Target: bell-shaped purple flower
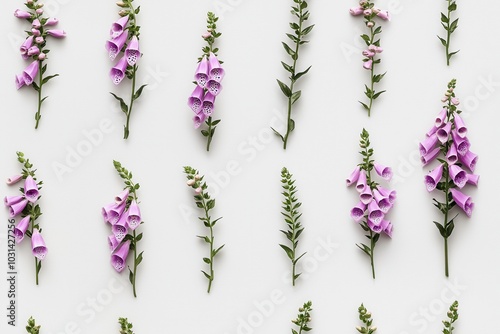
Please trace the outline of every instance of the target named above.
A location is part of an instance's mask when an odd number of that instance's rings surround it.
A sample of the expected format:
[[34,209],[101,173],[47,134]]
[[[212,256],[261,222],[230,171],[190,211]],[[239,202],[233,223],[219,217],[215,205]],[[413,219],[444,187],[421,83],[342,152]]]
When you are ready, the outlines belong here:
[[458,160],[458,156],[457,151],[455,145],[451,145],[451,146],[446,155],[446,159],[448,163],[448,164],[452,165],[456,163]]
[[209,67],[209,63],[205,56],[204,56],[198,65],[198,66],[196,70],[194,78],[197,83],[199,87],[205,88],[209,79],[208,77]]
[[9,210],[10,218],[12,218],[20,214],[24,210],[28,203],[28,200],[24,199],[17,203],[15,203],[10,205]]
[[102,207],[101,211],[103,218],[106,223],[110,223],[109,219],[110,217],[110,210],[114,208],[116,205],[115,203],[111,203],[107,205],[103,207]]
[[457,187],[461,188],[460,189],[464,187],[467,182],[467,174],[463,169],[456,165],[453,165],[449,166],[449,174],[451,178]]
[[16,75],[15,81],[16,89],[18,90],[24,86],[26,84],[24,79],[24,75],[22,74],[20,75]]
[[16,242],[18,244],[24,239],[25,235],[30,223],[30,216],[25,217],[19,221],[14,230],[14,234]]
[[198,129],[201,125],[206,120],[207,116],[202,112],[201,112],[194,116],[193,120],[195,129]]
[[387,226],[385,227],[384,232],[388,237],[392,238],[393,232],[393,226],[391,222],[389,222],[391,221],[387,222]]
[[375,225],[379,225],[382,221],[384,217],[384,214],[378,205],[376,200],[372,200],[368,205],[368,219],[374,223]]
[[31,35],[24,41],[20,48],[20,52],[24,60],[28,59],[28,57],[27,53],[29,48],[33,46],[34,36]]
[[111,70],[110,72],[110,76],[114,84],[116,85],[120,84],[123,79],[124,79],[126,71],[128,65],[127,60],[125,56],[123,56]]
[[209,79],[220,83],[224,77],[225,76],[225,72],[217,58],[213,53],[210,53],[209,60],[209,70],[210,68],[209,75]]
[[434,126],[426,133],[426,137],[429,137],[436,133],[439,128],[435,126]]
[[139,41],[138,39],[135,35],[131,38],[130,42],[127,47],[125,52],[125,56],[129,65],[130,66],[134,66],[140,58],[141,56],[139,45]]
[[105,47],[108,52],[109,58],[113,61],[114,61],[116,57],[121,51],[121,50],[125,44],[127,39],[127,34],[122,34],[117,37],[110,40],[106,41]]
[[117,223],[122,215],[125,209],[126,203],[124,202],[121,204],[114,204],[109,210],[107,214],[108,221],[113,225]]
[[479,181],[480,176],[478,175],[472,174],[468,174],[467,177],[467,183],[472,185],[477,186]]
[[127,213],[123,213],[120,217],[118,221],[112,226],[112,232],[117,240],[120,242],[124,239],[127,234],[128,230],[127,221]]
[[188,100],[188,105],[197,115],[201,110],[202,106],[204,97],[204,89],[201,87],[197,85]]
[[44,260],[45,257],[48,251],[46,245],[42,236],[39,232],[38,229],[34,229],[33,232],[31,239],[32,253],[34,256],[40,260]]
[[127,223],[130,228],[130,229],[135,230],[141,223],[141,216],[140,209],[138,205],[134,199],[131,204],[128,211]]
[[116,196],[115,197],[115,203],[119,205],[123,203],[128,199],[129,193],[129,188],[125,188],[121,193]]
[[28,12],[18,9],[16,9],[14,13],[14,16],[21,19],[27,19],[31,18],[31,14]]
[[478,157],[477,155],[470,151],[469,151],[464,155],[459,155],[458,158],[459,160],[473,172],[474,172],[475,168],[477,163]]
[[357,182],[360,175],[360,172],[361,170],[359,166],[358,165],[355,169],[346,180],[346,186],[348,187],[352,185]]
[[12,185],[15,184],[21,180],[22,180],[23,176],[19,174],[9,177],[6,181],[7,186],[8,185]]
[[216,96],[220,93],[222,89],[222,85],[218,82],[214,80],[209,80],[206,85],[206,87],[208,91],[208,93],[210,93],[215,96]]
[[59,20],[56,18],[49,18],[44,25],[45,26],[54,26],[58,24]]
[[426,175],[424,180],[426,187],[427,191],[430,192],[434,190],[440,181],[442,177],[443,171],[443,166],[444,165],[440,164],[438,166],[427,175]]
[[360,202],[351,210],[351,217],[355,220],[353,221],[358,222],[364,217],[365,209],[366,211],[366,206],[364,203]]
[[383,188],[383,187],[380,186],[376,188],[384,197],[388,198],[388,199],[392,206],[395,202],[397,197],[397,193],[395,190],[391,190]]
[[360,6],[356,6],[358,7],[353,7],[349,9],[350,14],[354,16],[358,16],[362,14],[363,14],[364,10],[364,8]]
[[467,138],[461,138],[456,131],[457,130],[453,130],[452,133],[452,137],[458,153],[459,153],[459,155],[463,156],[469,151],[470,145],[470,144]]
[[55,38],[62,38],[66,37],[66,32],[63,30],[50,29],[45,32],[50,36],[51,36]]
[[438,148],[433,149],[433,150],[422,156],[421,157],[421,161],[423,165],[424,166],[428,165],[431,162],[439,155],[440,151],[440,149]]
[[117,248],[120,243],[113,234],[113,235],[108,236],[108,244],[112,252]]
[[128,15],[121,18],[112,24],[110,31],[110,34],[111,38],[115,38],[122,34],[127,25],[129,18],[129,16]]
[[39,69],[39,62],[35,59],[23,72],[23,77],[26,85],[31,85],[35,79],[38,73]]
[[467,128],[462,118],[457,114],[455,114],[454,119],[455,128],[459,137],[461,138],[465,138],[467,134]]
[[438,141],[438,139],[437,134],[433,134],[433,135],[427,138],[419,144],[420,154],[423,156],[427,154],[434,149]]
[[458,190],[454,188],[450,189],[450,191],[452,194],[453,199],[458,206],[465,212],[468,217],[470,217],[472,213],[474,207],[474,203],[472,201],[471,197],[468,196],[464,194]]
[[213,112],[214,111],[215,95],[214,95],[209,92],[211,91],[207,92],[204,98],[202,106],[202,111],[207,117],[211,115]]
[[384,20],[390,21],[391,19],[391,18],[390,14],[388,10],[379,10],[376,15],[380,18]]
[[39,192],[37,183],[30,174],[28,176],[25,181],[24,187],[24,191],[26,199],[32,203],[34,203],[38,200],[39,196]]
[[385,230],[390,222],[386,220],[382,220],[381,222],[377,224],[372,221],[368,219],[367,223],[369,228],[374,232],[378,234]]
[[447,109],[445,108],[443,108],[436,118],[435,121],[435,126],[438,128],[442,127],[444,125],[446,117],[447,117]]
[[358,178],[356,185],[356,189],[360,194],[366,187],[367,183],[367,179],[365,171],[361,171]]
[[377,174],[383,178],[388,181],[390,181],[393,175],[392,169],[390,167],[384,166],[380,164],[376,163],[374,163],[374,167]]
[[392,207],[392,205],[387,196],[382,195],[378,189],[374,189],[373,193],[375,201],[377,202],[377,204],[382,212],[385,214],[387,214]]
[[451,123],[446,123],[444,126],[437,130],[436,134],[438,138],[438,139],[441,143],[445,143],[448,141],[450,132],[452,127]]
[[114,269],[118,272],[122,272],[126,266],[126,261],[129,253],[131,240],[127,240],[127,241],[123,243],[116,248],[112,254],[111,259],[111,263]]
[[362,203],[366,205],[367,205],[372,201],[373,197],[372,191],[368,185],[367,184],[364,188],[364,190],[360,193],[359,198]]
[[5,206],[10,206],[17,203],[21,202],[24,198],[24,196],[5,196],[4,198],[4,202]]

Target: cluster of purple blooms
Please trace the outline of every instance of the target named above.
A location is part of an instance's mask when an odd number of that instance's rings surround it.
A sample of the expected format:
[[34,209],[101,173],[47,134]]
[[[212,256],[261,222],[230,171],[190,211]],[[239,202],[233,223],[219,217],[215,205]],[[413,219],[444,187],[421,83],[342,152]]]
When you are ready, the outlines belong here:
[[[212,52],[208,57],[204,55],[199,64],[195,74],[196,87],[192,93],[188,100],[188,105],[192,110],[196,114],[193,119],[195,128],[198,129],[205,120],[213,114],[216,96],[219,94],[222,89],[221,83],[224,77],[225,72],[216,56]],[[204,38],[208,38],[212,35],[208,35],[203,35]]]
[[[473,174],[478,159],[477,155],[470,151],[470,143],[467,137],[467,128],[457,109],[460,102],[454,95],[454,84],[449,87],[441,101],[446,104],[436,118],[435,123],[427,135],[426,139],[419,144],[422,164],[426,166],[436,159],[442,153],[445,155],[444,160],[438,159],[441,163],[431,171],[425,178],[425,183],[426,187],[429,192],[433,191],[447,174],[456,187],[451,187],[449,190],[455,203],[470,217],[474,207],[471,197],[466,195],[460,191],[466,184],[471,184],[477,186],[479,179],[478,175]],[[463,167],[469,169],[472,173],[466,172]]]
[[[24,216],[15,227],[14,234],[15,239],[18,244],[23,241],[31,222],[31,215],[23,213],[29,202],[34,206],[40,196],[39,191],[38,184],[31,175],[28,175],[25,180],[23,191],[23,195],[15,196],[6,196],[4,199],[4,204],[9,210],[9,214],[10,218],[14,218],[20,215]],[[40,260],[44,259],[48,251],[43,238],[38,229],[34,228],[32,232],[31,239],[32,254]],[[23,175],[15,175],[7,180],[7,185],[14,185],[23,179]]]
[[24,86],[29,86],[33,84],[40,69],[40,62],[44,61],[47,57],[48,50],[44,50],[46,43],[46,38],[49,36],[57,38],[64,38],[66,35],[65,31],[54,29],[45,29],[57,25],[58,21],[56,18],[46,18],[42,17],[44,11],[43,9],[44,3],[39,3],[35,0],[26,0],[26,7],[32,11],[25,11],[18,9],[14,12],[14,16],[18,18],[27,20],[31,25],[31,29],[26,32],[28,36],[21,46],[20,51],[21,55],[24,60],[32,59],[33,60],[25,69],[22,73],[16,76],[16,88],[19,89]]
[[111,229],[113,234],[108,237],[108,242],[112,253],[111,256],[111,263],[114,269],[118,272],[122,272],[125,267],[130,248],[131,240],[124,240],[128,234],[129,229],[133,231],[141,224],[141,215],[139,207],[135,200],[129,194],[129,189],[127,188],[115,197],[115,202],[107,205],[102,208],[102,214],[105,222],[111,224]]
[[[396,197],[396,191],[384,188],[377,184],[368,184],[366,171],[362,169],[358,166],[352,173],[346,181],[348,187],[354,185],[359,194],[359,202],[351,211],[351,216],[355,222],[359,222],[365,217],[366,223],[370,230],[378,234],[382,232],[392,238],[393,226],[391,222],[385,218],[388,213],[395,203]],[[375,163],[374,166],[376,173],[384,179],[390,181],[393,175],[391,168]]]
[[111,39],[106,42],[105,47],[108,52],[109,57],[113,62],[125,47],[124,53],[122,56],[110,71],[110,75],[111,79],[115,85],[120,84],[126,75],[128,66],[134,66],[142,55],[139,48],[139,41],[136,35],[136,31],[128,29],[129,19],[129,15],[127,15],[122,17],[111,25],[110,34]]

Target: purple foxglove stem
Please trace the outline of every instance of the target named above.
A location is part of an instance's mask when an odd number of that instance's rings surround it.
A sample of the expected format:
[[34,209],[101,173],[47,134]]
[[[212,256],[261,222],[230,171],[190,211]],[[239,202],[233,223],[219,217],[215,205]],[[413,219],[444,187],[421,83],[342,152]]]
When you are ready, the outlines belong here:
[[35,181],[31,175],[30,175],[25,179],[24,190],[26,199],[32,203],[34,203],[38,200],[39,194],[38,186],[36,181]]
[[435,121],[435,126],[438,128],[442,127],[444,125],[447,115],[447,109],[445,108],[443,108],[436,118]]
[[127,219],[127,214],[126,212],[121,215],[119,219],[112,227],[112,232],[118,241],[120,242],[124,239],[127,234],[128,230]]
[[223,79],[225,75],[225,72],[217,58],[213,53],[210,53],[209,60],[209,70],[210,68],[209,75],[209,79],[220,83]]
[[129,208],[127,220],[127,223],[130,228],[130,229],[134,231],[141,223],[141,216],[140,209],[138,205],[135,200],[133,200]]
[[209,93],[215,96],[219,95],[222,89],[222,85],[218,82],[214,80],[209,80],[206,85],[208,92]]
[[351,210],[351,217],[355,220],[353,221],[358,222],[364,217],[365,209],[366,211],[366,206],[364,203],[360,202]]
[[393,175],[392,169],[389,167],[387,167],[377,163],[374,163],[374,167],[377,174],[383,178],[388,181],[390,181]]
[[131,38],[130,43],[129,43],[125,52],[125,56],[127,60],[129,66],[134,66],[140,58],[141,56],[139,45],[139,41],[137,37],[135,35]]
[[22,219],[19,222],[16,226],[14,230],[14,234],[16,242],[17,243],[19,244],[24,239],[25,235],[30,223],[30,216],[27,216]]
[[420,143],[419,147],[420,149],[420,153],[422,156],[426,155],[435,148],[437,143],[438,143],[438,138],[437,134],[433,134],[435,135],[430,136]]
[[32,250],[33,256],[39,260],[44,260],[48,250],[42,236],[39,232],[38,229],[34,229],[32,234],[31,241]]
[[462,118],[457,114],[454,116],[454,120],[455,128],[459,137],[461,138],[465,138],[467,134],[467,128]]
[[480,176],[478,175],[472,174],[468,174],[467,177],[467,183],[476,186],[478,186],[478,184]]
[[115,85],[119,85],[125,77],[126,71],[128,65],[127,60],[125,56],[123,56],[112,69],[111,68],[110,75],[111,79]]
[[446,155],[446,159],[448,163],[448,164],[452,165],[456,163],[458,161],[458,157],[457,152],[455,145],[451,145],[451,146]]
[[129,16],[128,15],[121,18],[112,24],[110,31],[110,34],[111,38],[115,38],[124,33],[124,30],[127,25],[129,18]]
[[17,203],[21,202],[24,198],[24,196],[5,196],[4,198],[4,202],[5,206],[9,207],[10,206]]
[[44,26],[53,26],[57,25],[59,21],[58,20],[57,18],[48,18]]
[[449,167],[449,173],[451,178],[455,184],[460,189],[464,187],[467,182],[467,173],[461,168],[456,165],[452,165],[450,166]]
[[471,217],[472,212],[474,207],[474,203],[472,202],[471,197],[464,194],[458,190],[454,188],[451,188],[450,191],[452,195],[453,199],[458,206],[465,212],[468,217]]
[[112,254],[111,259],[111,263],[114,269],[119,273],[123,271],[126,266],[126,261],[129,253],[130,247],[130,240],[127,240],[127,241],[119,245]]
[[423,165],[424,166],[428,165],[431,162],[439,155],[440,151],[440,149],[438,148],[436,148],[421,157],[421,161]]
[[448,141],[450,132],[452,127],[451,123],[445,123],[447,124],[437,130],[436,134],[438,138],[441,143],[445,143]]
[[444,165],[440,164],[426,176],[424,181],[426,186],[427,191],[430,192],[434,190],[442,178],[443,174],[443,166]]
[[112,252],[116,250],[116,249],[120,243],[113,234],[113,235],[108,236],[108,244]]
[[204,98],[202,106],[202,111],[208,118],[213,113],[214,109],[215,99],[215,95],[209,92],[207,92]]
[[367,179],[366,172],[363,170],[362,170],[359,175],[356,185],[356,190],[360,193],[366,188],[367,184]]
[[125,188],[121,193],[116,196],[115,197],[115,202],[118,206],[119,205],[123,203],[128,199],[130,192],[128,188]]
[[111,60],[114,61],[117,55],[118,55],[125,44],[127,40],[127,34],[122,34],[117,37],[106,42],[105,47]]
[[24,199],[17,203],[15,203],[10,205],[9,210],[10,218],[12,218],[22,213],[23,209],[24,210],[28,203],[28,200]]
[[462,156],[467,155],[465,154],[469,151],[470,145],[470,144],[467,138],[462,138],[457,134],[456,130],[452,130],[452,137],[458,153]]
[[360,192],[359,198],[362,203],[366,205],[367,205],[372,201],[373,197],[373,196],[372,192],[369,186],[367,185],[361,193]]
[[205,120],[207,116],[202,112],[201,112],[194,116],[193,120],[195,129],[197,129],[202,125]]
[[63,30],[50,29],[45,32],[50,36],[51,36],[55,38],[62,38],[66,37],[66,32]]
[[469,151],[464,155],[458,155],[458,158],[460,161],[462,163],[473,172],[474,172],[475,168],[477,163],[478,157],[477,155],[470,151]]
[[380,225],[384,217],[384,214],[377,204],[376,200],[373,199],[368,205],[368,218],[372,223],[376,225]]
[[209,63],[205,56],[203,58],[198,65],[197,69],[196,70],[194,78],[197,83],[199,87],[205,88],[208,81]]
[[6,180],[6,184],[8,185],[12,185],[15,184],[21,180],[22,180],[23,176],[19,174],[10,177]]
[[346,186],[348,186],[348,187],[352,185],[358,181],[360,174],[360,172],[361,170],[359,166],[357,167],[356,167],[354,171],[350,174],[349,178],[346,179]]
[[197,114],[201,111],[202,105],[204,98],[204,93],[205,93],[203,88],[197,85],[188,100],[188,105],[195,114]]
[[21,19],[27,19],[31,18],[32,15],[28,12],[18,9],[16,9],[14,13],[14,16]]

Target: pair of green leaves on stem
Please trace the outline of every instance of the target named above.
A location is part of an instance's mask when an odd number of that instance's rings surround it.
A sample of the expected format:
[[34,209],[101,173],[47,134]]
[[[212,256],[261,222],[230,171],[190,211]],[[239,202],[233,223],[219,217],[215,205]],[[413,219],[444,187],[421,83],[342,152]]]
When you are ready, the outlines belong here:
[[456,1],[452,0],[446,0],[447,4],[447,15],[441,12],[441,23],[446,32],[446,38],[444,38],[437,36],[440,41],[445,48],[447,65],[451,64],[450,63],[450,58],[459,52],[459,50],[450,53],[450,43],[451,35],[457,30],[459,18],[453,20],[451,16],[452,13],[457,10],[457,6]]

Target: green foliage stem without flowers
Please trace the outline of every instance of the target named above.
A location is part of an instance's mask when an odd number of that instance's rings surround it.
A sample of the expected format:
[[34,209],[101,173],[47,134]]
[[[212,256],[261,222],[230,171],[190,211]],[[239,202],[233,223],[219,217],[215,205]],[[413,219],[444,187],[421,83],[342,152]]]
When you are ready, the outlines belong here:
[[129,323],[127,318],[119,318],[119,323],[121,327],[120,334],[134,334],[133,330],[132,332],[133,324],[131,323]]
[[30,317],[27,325],[25,328],[26,328],[27,333],[32,334],[39,334],[41,326],[39,324],[37,327],[35,319],[32,317]]
[[302,215],[298,210],[302,204],[298,200],[296,196],[297,190],[295,185],[295,181],[292,174],[284,167],[281,172],[281,181],[283,190],[282,194],[284,197],[282,209],[285,211],[281,212],[283,216],[288,228],[287,230],[279,230],[285,235],[289,242],[289,245],[280,244],[279,246],[285,251],[292,264],[292,285],[294,286],[297,279],[302,273],[296,273],[296,263],[307,253],[303,253],[299,256],[297,256],[297,248],[300,236],[304,230],[301,224],[300,219]]
[[[26,231],[26,235],[31,239],[34,229],[38,229],[41,234],[42,230],[40,226],[36,221],[42,214],[39,204],[35,203],[28,202],[22,213],[22,218],[29,216],[30,218],[30,228]],[[24,153],[22,152],[17,152],[17,161],[23,165],[22,176],[24,180],[30,175],[37,183],[38,189],[41,190],[44,181],[38,181],[35,174],[36,170],[37,169],[33,169],[33,164],[31,164],[29,159],[25,158]],[[39,283],[39,273],[42,267],[42,261],[35,257],[35,277],[36,285],[40,284]],[[24,195],[24,188],[21,186],[20,190]]]
[[459,52],[459,50],[450,53],[450,48],[451,36],[457,28],[459,19],[452,20],[451,14],[457,10],[456,0],[445,0],[447,3],[447,14],[441,13],[441,23],[446,32],[446,38],[444,38],[437,36],[440,41],[445,48],[446,57],[446,61],[448,66],[450,65],[450,60],[453,56]]
[[210,214],[210,211],[215,208],[215,199],[212,199],[209,193],[207,184],[203,181],[204,176],[199,175],[198,171],[191,167],[187,166],[183,168],[187,178],[187,185],[193,189],[195,193],[194,197],[197,207],[204,210],[204,216],[198,217],[209,230],[209,236],[196,236],[211,246],[210,249],[209,257],[203,258],[203,262],[209,266],[209,273],[202,270],[202,272],[209,282],[207,292],[210,293],[213,280],[215,276],[214,265],[214,260],[216,256],[222,249],[225,245],[216,248],[214,242],[215,239],[214,234],[214,227],[216,224],[222,217],[213,220]]
[[310,313],[313,309],[312,308],[312,303],[313,302],[309,301],[305,303],[304,303],[302,307],[298,310],[299,312],[296,319],[291,322],[296,325],[298,328],[298,330],[294,329],[291,329],[292,334],[301,334],[304,332],[308,332],[312,330],[312,328],[308,326],[311,321],[311,318]]
[[[111,92],[110,93],[115,99],[119,101],[121,110],[126,115],[126,124],[124,127],[124,139],[128,139],[130,132],[130,120],[134,104],[134,102],[142,95],[143,89],[148,85],[144,84],[136,90],[136,75],[139,67],[135,63],[133,66],[127,65],[126,76],[132,83],[130,101],[128,105],[125,103],[124,99]],[[128,33],[130,38],[133,36],[140,37],[140,28],[137,24],[136,16],[140,11],[140,6],[135,9],[132,3],[135,0],[124,0],[116,4],[123,9],[120,10],[120,16],[129,16],[129,20],[126,29],[124,33]],[[124,49],[127,48],[125,44]]]
[[[129,280],[133,287],[133,291],[134,297],[137,297],[136,288],[136,284],[137,270],[143,259],[143,252],[138,253],[138,242],[143,238],[143,233],[137,234],[135,229],[132,233],[127,234],[123,240],[123,242],[130,240],[130,248],[134,253],[134,260],[133,269],[129,269]],[[120,162],[116,161],[113,161],[114,166],[119,175],[123,180],[126,188],[128,188],[129,192],[129,196],[126,201],[126,206],[125,210],[128,210],[129,206],[132,201],[139,203],[137,194],[137,190],[140,189],[140,184],[133,182],[132,177],[133,177],[132,173],[122,166]],[[141,225],[144,224],[141,220]]]
[[377,327],[372,326],[373,321],[371,313],[367,311],[367,310],[362,303],[361,305],[358,309],[359,317],[363,324],[362,328],[361,326],[356,327],[356,329],[359,333],[364,334],[370,334],[374,333],[377,329]]
[[276,135],[280,137],[283,143],[283,147],[286,151],[289,135],[295,128],[295,122],[292,118],[292,107],[301,96],[301,90],[294,91],[294,87],[297,81],[303,76],[308,73],[312,66],[301,72],[298,72],[297,67],[297,62],[299,58],[299,54],[300,46],[309,42],[303,38],[312,31],[314,25],[304,27],[304,23],[309,19],[310,12],[306,9],[308,5],[306,1],[300,0],[292,0],[296,5],[292,6],[291,13],[297,18],[297,22],[290,22],[290,26],[294,34],[286,33],[287,37],[291,40],[294,45],[293,49],[286,42],[282,42],[284,49],[291,58],[292,63],[291,65],[285,62],[281,62],[285,70],[290,74],[289,78],[290,84],[288,85],[277,79],[277,82],[282,92],[288,100],[288,106],[286,132],[284,136],[272,127],[272,129]]
[[450,307],[448,312],[447,315],[448,319],[443,321],[444,328],[443,330],[443,334],[452,334],[454,329],[453,324],[457,321],[459,316],[458,311],[458,305],[459,307],[458,301],[455,301]]

